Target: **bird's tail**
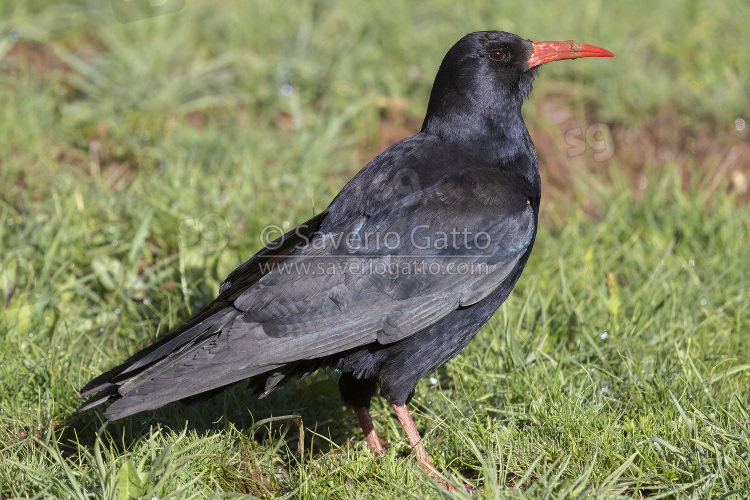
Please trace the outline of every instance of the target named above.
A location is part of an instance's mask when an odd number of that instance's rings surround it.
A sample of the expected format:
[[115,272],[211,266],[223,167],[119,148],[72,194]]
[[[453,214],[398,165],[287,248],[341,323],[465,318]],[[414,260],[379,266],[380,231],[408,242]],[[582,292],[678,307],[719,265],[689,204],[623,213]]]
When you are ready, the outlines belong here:
[[118,390],[121,385],[142,372],[158,363],[170,354],[188,347],[220,333],[227,324],[240,313],[230,305],[212,313],[208,311],[203,314],[199,314],[195,319],[153,345],[136,353],[124,363],[98,376],[81,389],[81,395],[89,398],[79,407],[81,412],[120,397]]

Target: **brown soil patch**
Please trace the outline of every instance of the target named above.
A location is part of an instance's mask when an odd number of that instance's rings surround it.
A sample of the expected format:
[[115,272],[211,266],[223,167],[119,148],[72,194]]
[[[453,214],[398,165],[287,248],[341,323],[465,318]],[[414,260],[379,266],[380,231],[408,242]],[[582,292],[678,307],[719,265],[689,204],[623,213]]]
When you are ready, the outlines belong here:
[[571,97],[559,93],[538,100],[537,108],[540,118],[549,125],[543,129],[532,128],[531,132],[538,154],[543,180],[548,181],[545,193],[553,199],[561,196],[566,200],[570,199],[569,193],[573,189],[572,174],[588,174],[601,179],[607,178],[610,166],[616,167],[629,182],[632,191],[636,195],[648,185],[649,178],[659,169],[673,167],[679,169],[685,187],[696,184],[718,185],[728,178],[729,189],[737,192],[740,201],[747,202],[750,198],[750,138],[747,131],[738,131],[733,124],[717,124],[710,120],[696,122],[689,117],[668,109],[661,110],[637,130],[618,125],[598,122],[591,111],[576,114],[570,105]]
[[69,70],[68,66],[57,56],[51,46],[24,40],[18,40],[11,47],[7,53],[3,62],[13,71],[31,70],[43,78],[54,72],[63,72]]

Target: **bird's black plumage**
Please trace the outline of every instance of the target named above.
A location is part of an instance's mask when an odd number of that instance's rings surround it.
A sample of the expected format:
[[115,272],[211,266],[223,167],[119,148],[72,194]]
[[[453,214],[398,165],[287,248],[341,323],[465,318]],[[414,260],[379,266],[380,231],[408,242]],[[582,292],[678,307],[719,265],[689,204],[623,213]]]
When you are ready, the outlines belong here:
[[[193,402],[244,379],[261,396],[289,379],[325,366],[341,369],[340,390],[345,403],[366,408],[379,383],[382,395],[397,406],[409,402],[419,379],[458,354],[503,303],[522,273],[535,240],[541,191],[536,153],[521,116],[521,104],[530,93],[536,69],[528,61],[535,49],[531,42],[505,32],[479,32],[465,36],[447,53],[435,79],[423,127],[419,133],[390,147],[366,165],[340,192],[325,211],[277,240],[229,275],[216,300],[181,328],[90,382],[81,393],[90,397],[82,409],[111,401],[105,416],[115,419],[177,401]],[[459,274],[457,265],[466,266],[467,272]]]

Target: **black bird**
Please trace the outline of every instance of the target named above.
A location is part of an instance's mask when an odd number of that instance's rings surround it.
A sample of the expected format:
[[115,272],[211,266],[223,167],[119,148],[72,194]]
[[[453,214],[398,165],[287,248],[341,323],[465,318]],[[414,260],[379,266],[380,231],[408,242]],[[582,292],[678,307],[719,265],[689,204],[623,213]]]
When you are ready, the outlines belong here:
[[111,401],[104,416],[117,419],[175,401],[192,404],[245,379],[255,394],[262,397],[283,383],[324,367],[340,369],[339,389],[344,402],[353,406],[372,451],[383,452],[367,408],[378,388],[397,413],[421,465],[432,466],[405,404],[412,399],[418,380],[458,354],[503,303],[518,280],[530,254],[536,235],[541,189],[536,152],[521,115],[522,102],[529,96],[538,65],[551,61],[587,57],[614,57],[604,49],[574,42],[533,42],[504,31],[468,33],[448,51],[437,73],[421,131],[381,152],[342,189],[326,210],[276,240],[230,274],[215,300],[183,326],[87,384],[80,393],[89,397],[80,411]]

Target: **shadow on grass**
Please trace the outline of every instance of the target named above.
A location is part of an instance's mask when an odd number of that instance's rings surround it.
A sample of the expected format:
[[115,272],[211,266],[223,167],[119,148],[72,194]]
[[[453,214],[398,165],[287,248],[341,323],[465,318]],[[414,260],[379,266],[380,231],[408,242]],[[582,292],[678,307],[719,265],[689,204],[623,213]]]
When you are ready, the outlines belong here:
[[[342,404],[336,383],[321,371],[295,383],[291,383],[259,400],[241,383],[205,401],[189,406],[178,403],[171,403],[160,409],[144,412],[116,421],[108,422],[105,431],[107,438],[118,451],[123,453],[132,450],[137,442],[149,437],[155,426],[179,434],[187,428],[187,432],[203,437],[235,428],[246,438],[263,445],[283,439],[289,451],[299,453],[301,446],[306,450],[314,449],[316,453],[327,453],[354,437],[359,439],[361,432],[352,411]],[[74,453],[78,447],[92,449],[106,420],[103,414],[106,406],[71,415],[63,422],[59,442],[64,452]]]

